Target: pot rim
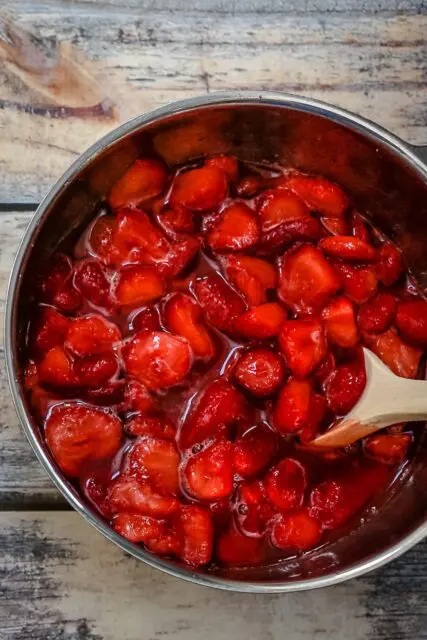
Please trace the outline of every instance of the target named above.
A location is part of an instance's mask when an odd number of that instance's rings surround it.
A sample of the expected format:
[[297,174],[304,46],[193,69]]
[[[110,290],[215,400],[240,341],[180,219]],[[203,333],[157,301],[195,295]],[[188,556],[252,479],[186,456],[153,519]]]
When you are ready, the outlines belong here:
[[133,556],[153,567],[171,575],[200,585],[238,592],[261,593],[280,593],[301,591],[333,585],[364,574],[380,567],[404,553],[427,536],[427,520],[399,541],[385,550],[343,570],[338,569],[329,575],[281,582],[256,582],[231,580],[207,573],[200,573],[151,554],[119,535],[94,512],[89,509],[82,499],[55,467],[37,437],[21,396],[18,377],[15,366],[12,322],[17,298],[18,286],[22,277],[21,268],[35,232],[44,214],[67,185],[84,168],[119,139],[132,133],[137,129],[166,117],[202,108],[230,105],[264,105],[272,107],[293,109],[322,116],[347,126],[379,142],[403,158],[419,171],[427,182],[427,167],[416,154],[416,147],[409,145],[385,129],[362,117],[345,110],[320,101],[284,93],[247,91],[216,92],[203,96],[177,101],[144,113],[121,125],[98,140],[78,158],[74,162],[43,198],[25,232],[18,249],[11,272],[7,289],[5,315],[5,351],[7,375],[14,405],[24,432],[39,461],[58,489],[76,511],[109,540]]

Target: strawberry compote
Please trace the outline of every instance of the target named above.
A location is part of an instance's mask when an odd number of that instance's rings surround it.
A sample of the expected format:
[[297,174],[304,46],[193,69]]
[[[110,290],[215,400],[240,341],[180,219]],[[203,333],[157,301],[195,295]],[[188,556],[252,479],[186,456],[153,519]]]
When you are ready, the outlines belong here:
[[418,377],[427,340],[427,305],[406,273],[401,251],[352,206],[351,195],[323,177],[246,165],[229,156],[215,156],[172,172],[156,158],[138,159],[116,183],[75,246],[62,245],[38,273],[33,315],[29,327],[25,384],[32,409],[58,467],[118,533],[151,552],[195,566],[251,566],[298,554],[327,543],[344,525],[350,528],[366,505],[385,490],[413,449],[413,433],[404,425],[396,425],[343,450],[317,453],[309,442],[352,408],[365,388],[365,372],[361,345],[368,345],[398,376]]

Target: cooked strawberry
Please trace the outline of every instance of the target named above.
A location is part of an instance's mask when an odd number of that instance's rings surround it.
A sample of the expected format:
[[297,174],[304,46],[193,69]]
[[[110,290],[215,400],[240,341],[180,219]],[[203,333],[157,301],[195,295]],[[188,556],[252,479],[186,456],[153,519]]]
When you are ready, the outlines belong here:
[[365,343],[396,375],[407,378],[412,378],[416,377],[420,361],[422,354],[422,350],[411,345],[402,340],[394,329],[390,328],[382,334],[374,335],[365,334],[364,339]]
[[299,437],[302,444],[306,444],[316,437],[325,419],[327,412],[327,402],[324,396],[318,393],[313,393],[310,400],[308,416],[305,424],[299,434]]
[[114,513],[125,512],[134,512],[157,517],[161,517],[168,516],[178,510],[180,505],[179,501],[175,497],[158,495],[147,482],[141,483],[136,478],[130,477],[120,477],[110,485],[108,493],[108,498],[111,508]]
[[265,484],[268,500],[278,509],[282,511],[301,506],[304,498],[304,494],[307,484],[306,471],[303,465],[295,459],[289,458],[284,458],[275,466],[270,469],[265,478]]
[[328,217],[342,217],[348,207],[348,198],[340,187],[336,184],[320,177],[310,177],[305,175],[295,174],[287,178],[286,183],[287,188],[294,192],[307,204],[309,208],[315,210]]
[[69,313],[75,311],[81,306],[82,300],[78,291],[74,288],[72,280],[73,272],[73,266],[69,257],[62,253],[55,253],[43,268],[37,279],[37,287],[41,301],[56,306],[62,311]]
[[341,365],[328,377],[324,384],[325,392],[329,407],[335,414],[344,415],[350,411],[359,399],[364,389],[366,382],[366,374],[364,364],[362,357],[358,357],[349,363]]
[[127,208],[118,210],[117,221],[114,231],[113,238],[113,245],[120,255],[125,257],[121,262],[141,262],[152,265],[164,261],[170,249],[170,243],[164,236],[152,223],[147,215],[142,210]]
[[157,555],[171,555],[180,556],[182,548],[182,541],[175,527],[163,525],[160,536],[156,538],[152,538],[145,542],[146,549]]
[[114,295],[116,302],[119,306],[135,306],[145,304],[153,301],[163,296],[166,290],[163,280],[159,275],[156,269],[146,266],[128,266],[123,268],[118,272],[114,288]]
[[374,247],[357,237],[351,236],[333,236],[321,240],[319,246],[328,254],[334,257],[340,258],[344,260],[357,261],[371,261],[375,259],[376,255],[376,251]]
[[201,500],[212,501],[230,495],[233,489],[232,446],[229,442],[223,440],[216,442],[201,452],[193,455],[189,458],[184,468],[184,481],[186,489],[190,495]]
[[261,249],[263,253],[277,253],[281,251],[286,247],[296,241],[317,241],[321,235],[321,227],[317,219],[311,216],[307,216],[301,218],[285,221],[267,231],[263,231],[261,237]]
[[72,363],[62,346],[57,346],[47,352],[41,361],[38,367],[40,383],[54,387],[76,387],[78,384],[78,380],[75,374]]
[[209,438],[228,435],[227,430],[247,416],[247,404],[243,395],[224,379],[219,378],[208,385],[197,397],[193,406],[182,427],[180,438],[182,446],[186,448],[196,443],[200,443]]
[[124,405],[123,410],[133,412],[137,411],[142,413],[151,411],[156,409],[156,403],[154,398],[145,385],[138,381],[133,379],[127,379],[124,394]]
[[121,335],[120,331],[116,325],[106,320],[101,316],[94,314],[90,314],[72,319],[67,334],[65,345],[72,353],[79,357],[89,356],[111,351],[114,345],[121,340]]
[[36,354],[41,355],[45,354],[52,348],[63,345],[69,326],[69,320],[64,316],[52,307],[45,306],[41,306],[38,311],[38,315],[31,332],[33,337],[32,342]]
[[137,439],[130,450],[127,455],[124,469],[126,474],[137,478],[141,482],[148,481],[153,489],[161,495],[176,495],[179,485],[178,470],[180,459],[178,451],[174,442],[163,438],[144,436]]
[[312,246],[307,245],[300,248],[291,254],[284,257],[278,292],[282,300],[296,312],[309,313],[321,308],[333,294],[337,292],[341,285],[338,274],[326,259],[320,250]]
[[146,330],[151,331],[156,331],[161,329],[159,315],[158,311],[155,307],[147,306],[132,312],[129,318],[129,328],[131,332],[138,332]]
[[221,535],[218,541],[216,553],[221,564],[233,566],[244,566],[248,565],[252,566],[261,563],[264,559],[264,550],[263,541],[259,539],[245,536],[231,527],[229,530]]
[[256,474],[260,471],[265,468],[275,454],[277,446],[277,441],[275,433],[264,424],[260,424],[247,431],[233,443],[233,465],[234,471],[243,477],[248,477]]
[[243,203],[238,202],[228,206],[227,208],[223,210],[219,219],[206,236],[206,242],[213,250],[219,252],[238,251],[248,249],[256,245],[259,239],[260,232],[257,217],[251,209]]
[[349,229],[348,224],[345,218],[329,217],[321,217],[321,222],[323,226],[327,232],[334,236],[344,236],[349,235]]
[[157,263],[156,267],[160,275],[164,278],[169,279],[177,277],[182,271],[186,269],[198,253],[200,246],[200,239],[192,237],[188,237],[172,244],[163,261]]
[[325,358],[318,367],[316,371],[316,377],[319,381],[322,386],[329,377],[335,370],[337,365],[335,357],[332,352],[329,351]]
[[103,215],[97,218],[90,231],[88,242],[90,253],[100,260],[103,264],[112,265],[119,263],[125,260],[126,254],[121,257],[120,253],[113,243],[113,237],[117,221],[114,216]]
[[263,348],[257,348],[244,353],[238,362],[234,370],[234,377],[243,387],[258,397],[263,397],[274,394],[283,381],[285,373],[284,364],[281,358],[271,350]]
[[128,434],[132,436],[149,436],[157,438],[162,438],[168,440],[174,440],[176,436],[176,428],[172,421],[165,415],[159,412],[148,415],[139,414],[134,417],[126,424],[125,429]]
[[414,300],[401,301],[397,308],[396,321],[396,325],[400,333],[404,339],[423,347],[427,346],[427,301],[423,299],[412,299]]
[[345,295],[351,300],[357,304],[362,304],[374,296],[377,290],[378,281],[374,271],[372,268],[362,268],[356,269],[342,263],[336,263],[335,267],[340,273]]
[[170,331],[187,339],[196,357],[206,360],[210,360],[215,355],[216,349],[213,338],[206,326],[203,320],[203,313],[201,307],[188,295],[181,293],[174,293],[167,301],[164,307],[164,315],[167,327]]
[[176,206],[173,208],[168,208],[160,214],[158,220],[168,236],[175,239],[177,234],[190,234],[195,232],[195,226],[193,217],[193,213],[189,210],[181,206]]
[[123,404],[124,399],[125,381],[123,380],[109,381],[102,386],[95,389],[91,388],[87,388],[84,392],[85,398],[90,402],[96,405],[103,406],[118,406]]
[[187,375],[193,365],[193,354],[187,341],[180,337],[162,332],[154,332],[144,331],[134,335],[127,345],[123,355],[128,373],[144,384],[149,390],[157,390],[171,387],[180,383]]
[[225,173],[227,177],[230,182],[234,182],[237,180],[239,168],[237,158],[231,155],[217,155],[209,157],[205,161],[205,166],[216,167],[220,169]]
[[233,331],[235,318],[245,312],[246,306],[242,298],[217,274],[212,274],[197,279],[194,286],[196,296],[205,313],[210,324],[223,331]]
[[[371,243],[372,238],[367,225],[365,222],[363,217],[358,213],[354,211],[351,215],[351,220],[352,232],[353,236],[357,237],[368,244]],[[346,233],[342,235],[347,235]]]
[[108,197],[111,207],[115,209],[120,208],[125,206],[136,205],[159,194],[163,189],[165,185],[167,176],[165,168],[159,161],[152,159],[137,159],[114,184]]
[[107,410],[77,402],[70,402],[54,406],[51,410],[45,423],[45,435],[47,443],[58,465],[64,473],[70,476],[78,476],[85,464],[89,461],[113,456],[120,446],[122,435],[122,424],[118,417]]
[[175,177],[172,187],[169,203],[171,206],[180,205],[194,211],[204,211],[213,209],[220,205],[227,193],[227,179],[224,171],[215,166],[205,166],[200,168],[194,169],[181,173]]
[[107,458],[96,460],[84,465],[80,477],[80,486],[84,495],[95,508],[105,517],[109,519],[112,515],[108,499],[108,487],[111,481],[112,470],[111,469],[111,459]]
[[324,309],[322,313],[322,318],[325,324],[327,337],[329,342],[345,348],[349,348],[356,345],[359,339],[355,316],[354,306],[347,297],[341,296],[332,300]]
[[112,521],[112,525],[115,531],[133,543],[146,543],[153,539],[155,540],[161,537],[165,529],[164,523],[152,517],[139,514],[123,512],[116,515]]
[[274,302],[259,305],[237,317],[234,323],[234,329],[240,335],[248,339],[261,339],[274,337],[279,333],[280,329],[287,317],[286,311],[280,303]]
[[375,266],[378,279],[381,282],[386,286],[390,286],[398,280],[403,270],[403,260],[401,251],[391,242],[384,242],[378,251],[377,261]]
[[294,433],[302,429],[306,424],[309,414],[311,395],[312,394],[311,385],[306,381],[302,380],[290,379],[284,386],[279,395],[275,408],[273,416],[273,423],[275,427],[280,433],[285,434]]
[[228,279],[245,298],[247,302],[250,306],[255,306],[266,302],[267,298],[267,290],[276,288],[277,282],[277,275],[275,267],[267,261],[262,259],[250,256],[235,256],[231,255],[224,259],[225,273]]
[[358,314],[357,321],[361,331],[365,333],[381,333],[388,329],[394,318],[396,310],[396,300],[394,296],[387,292],[381,292],[360,306]]
[[299,510],[280,516],[274,523],[271,533],[271,540],[273,545],[281,549],[288,550],[306,551],[313,548],[319,543],[322,533],[322,529],[318,520],[312,517],[307,509],[299,509]]
[[317,320],[289,320],[283,323],[278,338],[280,346],[284,354],[286,363],[292,374],[298,378],[305,378],[312,372],[325,356],[327,351],[327,344],[323,326],[321,322]]
[[236,502],[235,507],[236,520],[241,531],[246,535],[253,537],[262,537],[265,533],[268,526],[275,514],[275,508],[266,500],[265,490],[262,482],[258,480],[250,482],[246,482],[240,485]]
[[245,198],[251,198],[259,192],[263,187],[263,179],[259,176],[255,175],[251,175],[244,178],[239,181],[236,186],[236,193],[238,197]]
[[412,436],[406,433],[394,434],[387,434],[383,433],[370,436],[364,440],[364,451],[370,456],[374,458],[378,461],[390,465],[400,464],[403,460],[412,441]]
[[335,479],[330,479],[320,483],[312,489],[310,496],[310,515],[319,520],[324,529],[334,529],[342,525],[359,511],[378,490],[384,487],[388,477],[387,467],[380,464],[363,467],[350,468]]
[[91,303],[98,307],[109,308],[112,303],[110,295],[110,283],[104,270],[101,264],[95,260],[91,259],[86,259],[77,263],[75,268],[74,283],[77,290]]
[[285,190],[272,190],[262,200],[259,210],[259,214],[263,231],[268,231],[286,221],[299,219],[309,216],[309,210],[302,200],[294,194]]
[[112,354],[107,353],[105,354],[93,355],[76,361],[74,365],[74,372],[80,384],[83,386],[95,388],[99,387],[116,375],[119,368],[116,357]]
[[181,556],[184,561],[191,565],[196,567],[206,564],[210,561],[212,553],[214,532],[212,520],[209,511],[199,506],[189,505],[182,505],[177,516],[177,528],[181,535],[182,541],[182,545]]

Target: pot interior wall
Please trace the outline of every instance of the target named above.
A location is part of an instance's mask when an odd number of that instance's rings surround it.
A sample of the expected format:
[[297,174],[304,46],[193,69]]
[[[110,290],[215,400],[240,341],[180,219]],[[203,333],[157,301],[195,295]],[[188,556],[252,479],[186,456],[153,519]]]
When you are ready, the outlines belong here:
[[[180,164],[207,154],[232,153],[246,161],[283,165],[321,174],[338,182],[350,191],[359,210],[366,213],[403,247],[410,268],[423,289],[427,289],[427,185],[413,167],[393,150],[342,123],[302,110],[271,105],[237,104],[198,108],[188,112],[169,116],[159,121],[138,128],[103,151],[81,173],[71,180],[45,212],[25,258],[15,315],[16,360],[20,362],[20,347],[23,343],[28,307],[38,267],[48,254],[72,229],[77,230],[93,216],[96,204],[109,190],[112,184],[138,156],[155,153],[171,165]],[[327,574],[351,565],[387,548],[419,525],[425,518],[427,506],[427,449],[422,442],[418,452],[384,500],[379,513],[370,512],[365,523],[349,535],[344,535],[326,547],[286,563],[279,563],[268,567],[221,572],[223,576],[249,580],[275,581]]]

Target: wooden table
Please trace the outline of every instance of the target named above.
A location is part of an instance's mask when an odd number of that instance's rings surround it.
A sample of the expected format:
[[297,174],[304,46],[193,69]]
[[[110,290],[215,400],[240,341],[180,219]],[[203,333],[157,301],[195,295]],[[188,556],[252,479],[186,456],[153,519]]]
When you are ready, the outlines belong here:
[[[105,107],[92,111],[81,94],[57,97],[54,107],[35,83],[11,63],[0,64],[0,283],[3,309],[7,279],[17,245],[38,201],[58,176],[89,144],[128,117],[175,99],[228,88],[281,90],[312,96],[349,108],[381,123],[410,142],[427,144],[427,5],[421,0],[148,0],[5,0],[16,24],[32,33],[35,41],[49,57],[61,42],[65,54],[79,57]],[[0,391],[0,638],[7,640],[152,640],[163,637],[178,640],[214,639],[361,640],[421,640],[427,637],[427,544],[422,544],[382,570],[346,584],[308,593],[274,596],[229,594],[188,584],[153,570],[122,553],[68,509],[34,457],[18,426],[2,365]]]

